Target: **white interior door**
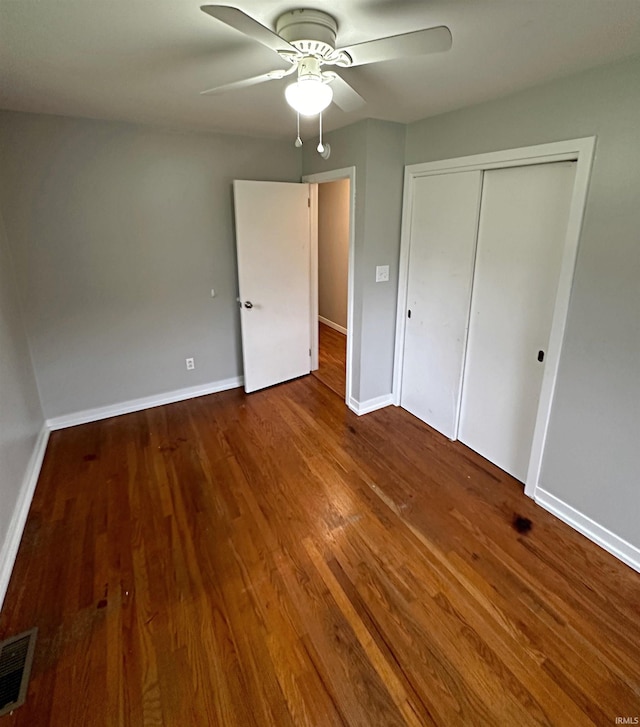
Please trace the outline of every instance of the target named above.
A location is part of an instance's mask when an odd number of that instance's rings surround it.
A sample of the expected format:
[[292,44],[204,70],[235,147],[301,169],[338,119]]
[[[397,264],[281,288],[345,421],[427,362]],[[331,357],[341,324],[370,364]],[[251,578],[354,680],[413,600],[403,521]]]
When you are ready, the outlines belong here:
[[235,180],[234,197],[244,372],[244,389],[250,392],[310,373],[310,343],[311,337],[309,184]]
[[523,482],[526,478],[544,368],[544,356],[548,345],[575,173],[574,161],[485,171],[484,178],[458,437],[461,441]]
[[450,438],[455,438],[465,349],[482,178],[480,170],[422,177],[414,181],[410,230],[410,251],[404,353],[402,377],[401,406]]

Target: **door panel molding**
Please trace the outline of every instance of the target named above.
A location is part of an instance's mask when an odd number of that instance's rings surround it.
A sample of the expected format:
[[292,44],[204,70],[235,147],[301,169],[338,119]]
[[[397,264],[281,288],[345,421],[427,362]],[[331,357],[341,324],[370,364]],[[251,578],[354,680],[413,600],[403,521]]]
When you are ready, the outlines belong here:
[[533,498],[539,485],[539,479],[565,329],[571,289],[595,148],[596,136],[575,139],[411,165],[405,166],[397,316],[393,387],[393,403],[400,406],[403,371],[410,246],[411,242],[411,222],[413,218],[414,180],[424,176],[538,164],[560,161],[576,161],[575,179],[571,200],[550,337],[533,438],[530,461],[525,484],[525,494]]

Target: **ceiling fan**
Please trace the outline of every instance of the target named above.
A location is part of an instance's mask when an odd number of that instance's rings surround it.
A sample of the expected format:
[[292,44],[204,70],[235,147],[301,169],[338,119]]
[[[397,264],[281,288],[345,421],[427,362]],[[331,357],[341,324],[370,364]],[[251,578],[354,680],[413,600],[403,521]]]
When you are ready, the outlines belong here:
[[297,72],[297,80],[285,89],[286,100],[300,115],[311,116],[321,113],[332,101],[344,111],[351,111],[363,105],[366,101],[335,71],[326,68],[347,68],[401,58],[449,50],[452,44],[451,32],[445,25],[372,40],[340,48],[336,48],[337,22],[330,14],[314,9],[300,9],[287,12],[277,18],[274,32],[237,8],[221,5],[205,5],[200,8],[209,15],[273,50],[283,60],[285,67],[203,91],[202,95],[213,95],[258,84],[272,80],[278,80]]

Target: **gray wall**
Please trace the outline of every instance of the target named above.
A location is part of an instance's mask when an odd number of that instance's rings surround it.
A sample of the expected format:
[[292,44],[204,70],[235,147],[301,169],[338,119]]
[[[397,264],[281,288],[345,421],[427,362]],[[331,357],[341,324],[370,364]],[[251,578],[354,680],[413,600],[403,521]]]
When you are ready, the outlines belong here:
[[[299,155],[291,143],[209,134],[181,134],[115,123],[6,112],[0,114],[0,205],[15,260],[27,327],[46,418],[240,376],[241,364],[231,185],[234,178],[298,181],[300,173]],[[196,370],[187,373],[184,359],[190,355],[196,358]]]
[[[370,123],[367,136],[367,185],[366,189],[365,244],[356,271],[356,277],[363,290],[363,312],[361,349],[361,400],[364,401],[389,394],[392,387],[395,339],[396,313],[402,207],[403,173],[402,152],[405,140],[405,126],[398,124],[376,121]],[[390,265],[390,278],[388,282],[375,283],[375,269],[377,265]]]
[[[392,382],[400,232],[402,203],[403,158],[405,127],[395,123],[372,120],[367,120],[327,134],[326,139],[331,145],[330,160],[324,160],[316,153],[314,143],[306,143],[303,148],[303,174],[311,174],[352,166],[356,167],[355,254],[354,277],[354,324],[351,332],[353,349],[353,397],[361,402],[390,394]],[[390,265],[390,282],[375,283],[375,266]]]
[[566,331],[541,478],[542,487],[639,548],[640,546],[640,364],[640,58],[596,69],[496,101],[409,125],[406,138],[406,163],[409,164],[592,135],[597,135],[597,148],[577,262]]
[[[3,221],[0,214],[0,573],[4,565],[2,561],[6,555],[7,536],[38,435],[44,422],[30,356],[26,334],[24,329]],[[0,590],[0,605],[5,594]],[[2,589],[5,583],[0,583]]]
[[319,315],[343,328],[347,328],[348,264],[350,208],[350,184],[348,178],[318,185],[318,309]]

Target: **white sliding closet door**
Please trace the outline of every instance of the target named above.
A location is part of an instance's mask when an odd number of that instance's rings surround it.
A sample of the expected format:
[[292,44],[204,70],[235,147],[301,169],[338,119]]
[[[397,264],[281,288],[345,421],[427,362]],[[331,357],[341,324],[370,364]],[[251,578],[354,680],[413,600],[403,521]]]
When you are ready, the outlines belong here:
[[458,437],[464,443],[521,481],[526,480],[544,367],[544,357],[548,345],[575,173],[575,162],[561,162],[485,171],[484,179]]
[[455,438],[467,327],[482,178],[480,170],[421,177],[414,181],[410,230],[410,252],[403,370],[402,375],[401,406],[450,438]]

